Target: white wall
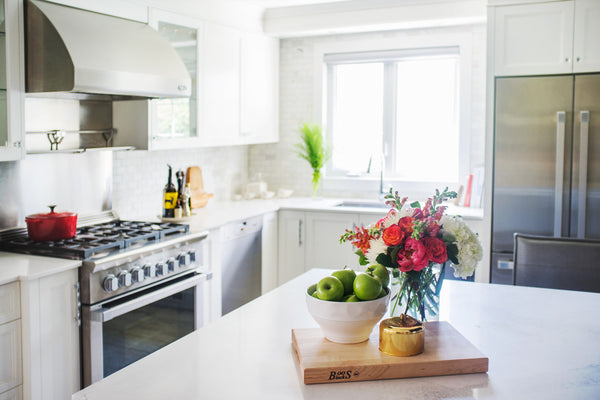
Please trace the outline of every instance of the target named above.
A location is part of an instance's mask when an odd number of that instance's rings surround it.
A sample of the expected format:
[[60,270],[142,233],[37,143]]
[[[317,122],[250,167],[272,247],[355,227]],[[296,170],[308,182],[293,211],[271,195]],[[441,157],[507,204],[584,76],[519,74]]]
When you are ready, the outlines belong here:
[[[444,33],[453,34],[468,34],[472,36],[471,95],[470,144],[470,155],[469,166],[473,167],[484,164],[485,121],[485,76],[486,34],[485,25],[479,25],[380,32],[281,39],[280,47],[280,142],[276,144],[250,146],[249,156],[250,176],[261,173],[271,188],[287,187],[293,189],[296,195],[311,195],[311,170],[308,163],[295,155],[293,147],[299,140],[298,128],[304,122],[313,122],[314,115],[319,114],[314,110],[315,88],[314,49],[333,43],[350,43],[354,41],[366,39],[396,39],[401,46],[403,38],[425,37],[429,35]],[[325,182],[320,193],[324,196],[373,198],[377,196],[379,187],[374,184],[363,190],[341,190],[337,187],[333,188]],[[444,160],[439,160],[441,166]]]

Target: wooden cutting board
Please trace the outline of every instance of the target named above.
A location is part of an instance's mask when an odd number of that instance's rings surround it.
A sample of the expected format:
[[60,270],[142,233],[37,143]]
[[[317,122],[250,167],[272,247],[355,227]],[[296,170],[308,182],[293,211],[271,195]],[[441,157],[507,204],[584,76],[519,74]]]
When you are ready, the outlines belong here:
[[210,198],[213,197],[213,193],[208,193],[204,190],[202,172],[199,166],[194,166],[188,168],[186,172],[186,183],[190,183],[191,199],[192,207],[193,209],[205,206]]
[[419,355],[408,357],[397,357],[384,354],[378,350],[378,325],[368,341],[356,344],[338,344],[325,339],[320,329],[292,329],[293,346],[298,359],[304,384],[345,382],[402,378],[477,373],[488,372],[488,359],[446,321],[425,323],[425,351]]

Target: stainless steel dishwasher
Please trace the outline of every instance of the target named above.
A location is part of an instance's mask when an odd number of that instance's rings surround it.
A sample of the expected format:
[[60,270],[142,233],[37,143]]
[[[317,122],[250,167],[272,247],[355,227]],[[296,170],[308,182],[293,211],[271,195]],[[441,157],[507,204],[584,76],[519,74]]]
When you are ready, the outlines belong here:
[[261,295],[261,252],[262,216],[258,216],[228,224],[221,228],[222,248],[222,267],[221,271],[222,293],[222,316]]

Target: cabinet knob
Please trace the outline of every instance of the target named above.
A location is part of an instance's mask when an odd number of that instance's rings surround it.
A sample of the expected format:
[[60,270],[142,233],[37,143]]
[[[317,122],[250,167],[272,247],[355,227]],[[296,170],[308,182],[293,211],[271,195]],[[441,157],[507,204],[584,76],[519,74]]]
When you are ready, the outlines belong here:
[[576,60],[578,62],[582,61],[581,60],[581,57],[577,57]]
[[570,58],[568,57],[566,57],[565,60],[565,62],[568,62],[566,63],[570,62]]

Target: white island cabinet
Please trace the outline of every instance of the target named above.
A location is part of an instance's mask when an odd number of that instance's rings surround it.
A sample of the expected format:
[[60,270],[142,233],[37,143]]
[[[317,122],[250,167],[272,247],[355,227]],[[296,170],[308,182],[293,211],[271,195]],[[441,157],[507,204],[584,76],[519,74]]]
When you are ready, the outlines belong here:
[[[440,319],[449,323],[489,359],[489,371],[485,373],[372,381],[303,385],[299,367],[292,345],[291,329],[319,328],[308,312],[304,296],[308,286],[327,274],[330,270],[312,270],[235,310],[219,320],[159,350],[152,355],[132,364],[75,394],[73,400],[139,399],[150,400],[175,399],[179,400],[260,398],[265,400],[326,399],[331,400],[364,399],[433,399],[450,398],[473,399],[600,399],[600,319],[594,318],[600,305],[600,294],[513,286],[453,281],[444,282],[441,296]],[[375,328],[369,340],[377,341],[379,331]]]

